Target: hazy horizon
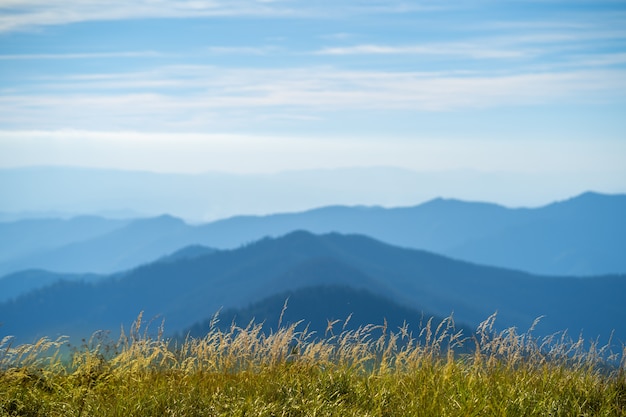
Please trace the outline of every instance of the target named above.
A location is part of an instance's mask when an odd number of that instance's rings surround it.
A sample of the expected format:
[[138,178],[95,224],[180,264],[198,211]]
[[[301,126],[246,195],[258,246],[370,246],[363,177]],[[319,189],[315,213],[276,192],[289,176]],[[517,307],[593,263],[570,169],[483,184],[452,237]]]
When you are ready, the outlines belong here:
[[[437,196],[489,201],[510,206],[537,205],[587,192],[626,193],[626,4],[613,1],[489,2],[376,1],[350,0],[344,3],[288,1],[138,1],[131,4],[119,0],[63,1],[12,0],[0,8],[0,168],[61,166],[168,173],[224,173],[261,178],[322,171],[308,200],[302,184],[292,183],[278,194],[258,198],[278,198],[275,208],[286,210],[312,205],[347,204],[411,205]],[[325,175],[332,170],[376,170],[378,166],[432,176],[428,184],[398,181],[397,176],[340,179],[342,193]],[[260,200],[249,200],[239,209],[217,198],[201,217],[233,212],[262,213],[271,208]],[[362,181],[374,183],[370,194],[354,196],[344,190],[363,187]],[[6,200],[20,199],[20,189],[1,190]],[[410,187],[425,187],[420,193]]]
[[[187,174],[113,170],[97,168],[55,167],[25,167],[10,169],[0,169],[0,194],[10,197],[0,201],[0,219],[6,220],[33,217],[70,217],[87,214],[119,218],[144,217],[169,214],[193,223],[212,221],[240,215],[265,215],[290,212],[298,212],[329,206],[360,206],[393,208],[415,206],[437,198],[496,204],[511,208],[534,208],[569,199],[589,191],[605,194],[623,194],[616,181],[615,188],[593,189],[593,179],[566,184],[572,176],[564,176],[539,174],[518,176],[504,173],[498,175],[468,170],[433,172],[418,172],[405,169],[385,167],[290,171],[270,174],[238,174],[214,172]],[[534,187],[538,182],[544,185],[539,191]]]

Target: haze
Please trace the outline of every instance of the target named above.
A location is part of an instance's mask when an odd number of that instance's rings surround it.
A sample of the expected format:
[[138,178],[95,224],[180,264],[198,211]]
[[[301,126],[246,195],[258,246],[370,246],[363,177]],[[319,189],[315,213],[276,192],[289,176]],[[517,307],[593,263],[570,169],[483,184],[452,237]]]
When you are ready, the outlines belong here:
[[[626,5],[620,1],[482,1],[348,1],[342,2],[266,1],[62,1],[9,0],[0,4],[0,168],[59,166],[176,173],[222,172],[252,175],[291,171],[381,167],[437,174],[427,193],[392,198],[380,191],[396,186],[394,176],[379,177],[384,184],[373,189],[366,199],[362,193],[336,202],[351,204],[413,204],[440,195],[521,205],[545,203],[589,190],[612,193],[626,192]],[[443,182],[437,193],[438,178],[465,171],[483,179],[452,189]],[[272,207],[236,206],[223,215],[290,208],[288,189]],[[333,202],[331,193],[306,202],[309,207]],[[1,190],[5,199],[17,199],[20,190],[8,186]]]

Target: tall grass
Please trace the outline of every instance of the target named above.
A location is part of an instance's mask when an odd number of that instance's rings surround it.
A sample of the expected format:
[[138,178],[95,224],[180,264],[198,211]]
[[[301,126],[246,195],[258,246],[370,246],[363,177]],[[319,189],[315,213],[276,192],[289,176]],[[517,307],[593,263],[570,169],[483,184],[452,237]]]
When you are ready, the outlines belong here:
[[626,363],[606,364],[618,357],[580,340],[568,340],[564,337],[537,339],[529,332],[519,334],[513,329],[494,332],[495,315],[482,323],[473,336],[456,332],[451,317],[435,327],[430,321],[414,336],[406,325],[398,330],[371,325],[348,331],[337,322],[330,323],[326,338],[310,333],[302,323],[282,327],[272,334],[263,334],[261,325],[252,323],[243,328],[235,326],[223,331],[212,325],[204,338],[175,341],[164,338],[161,329],[151,337],[140,316],[128,333],[113,343],[99,333],[68,354],[63,353],[67,341],[42,339],[34,344],[13,346],[7,337],[0,343],[0,415],[13,416],[416,416],[626,416]]

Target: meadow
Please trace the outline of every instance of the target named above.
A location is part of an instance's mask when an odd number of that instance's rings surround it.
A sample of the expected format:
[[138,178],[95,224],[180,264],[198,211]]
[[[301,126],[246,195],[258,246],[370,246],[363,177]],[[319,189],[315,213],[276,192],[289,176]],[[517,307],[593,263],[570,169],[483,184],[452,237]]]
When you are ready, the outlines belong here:
[[521,334],[512,328],[496,332],[494,315],[480,325],[474,335],[464,335],[456,330],[451,317],[436,327],[429,321],[414,335],[407,326],[390,330],[384,325],[369,325],[348,332],[342,322],[330,322],[325,336],[308,332],[304,323],[281,326],[279,330],[269,334],[263,333],[261,324],[252,323],[244,328],[233,326],[224,330],[212,325],[204,338],[173,339],[164,337],[162,327],[151,331],[140,315],[132,327],[113,342],[105,333],[98,333],[78,346],[69,346],[66,338],[54,340],[44,338],[35,343],[14,346],[9,336],[0,343],[0,416],[379,416],[626,416],[626,368],[623,351],[614,353],[581,339],[570,339],[564,333],[541,339],[532,336],[532,329]]

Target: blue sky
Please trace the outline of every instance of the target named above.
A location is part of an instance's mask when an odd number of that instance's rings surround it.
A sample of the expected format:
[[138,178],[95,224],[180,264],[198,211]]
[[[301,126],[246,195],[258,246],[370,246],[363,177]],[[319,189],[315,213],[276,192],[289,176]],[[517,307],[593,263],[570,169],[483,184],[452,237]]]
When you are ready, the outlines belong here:
[[243,173],[373,166],[399,167],[416,171],[470,170],[493,173],[571,174],[568,181],[594,176],[599,191],[626,192],[626,1],[502,1],[390,1],[200,0],[81,1],[3,0],[0,6],[0,167],[63,165],[179,172],[221,171]]

